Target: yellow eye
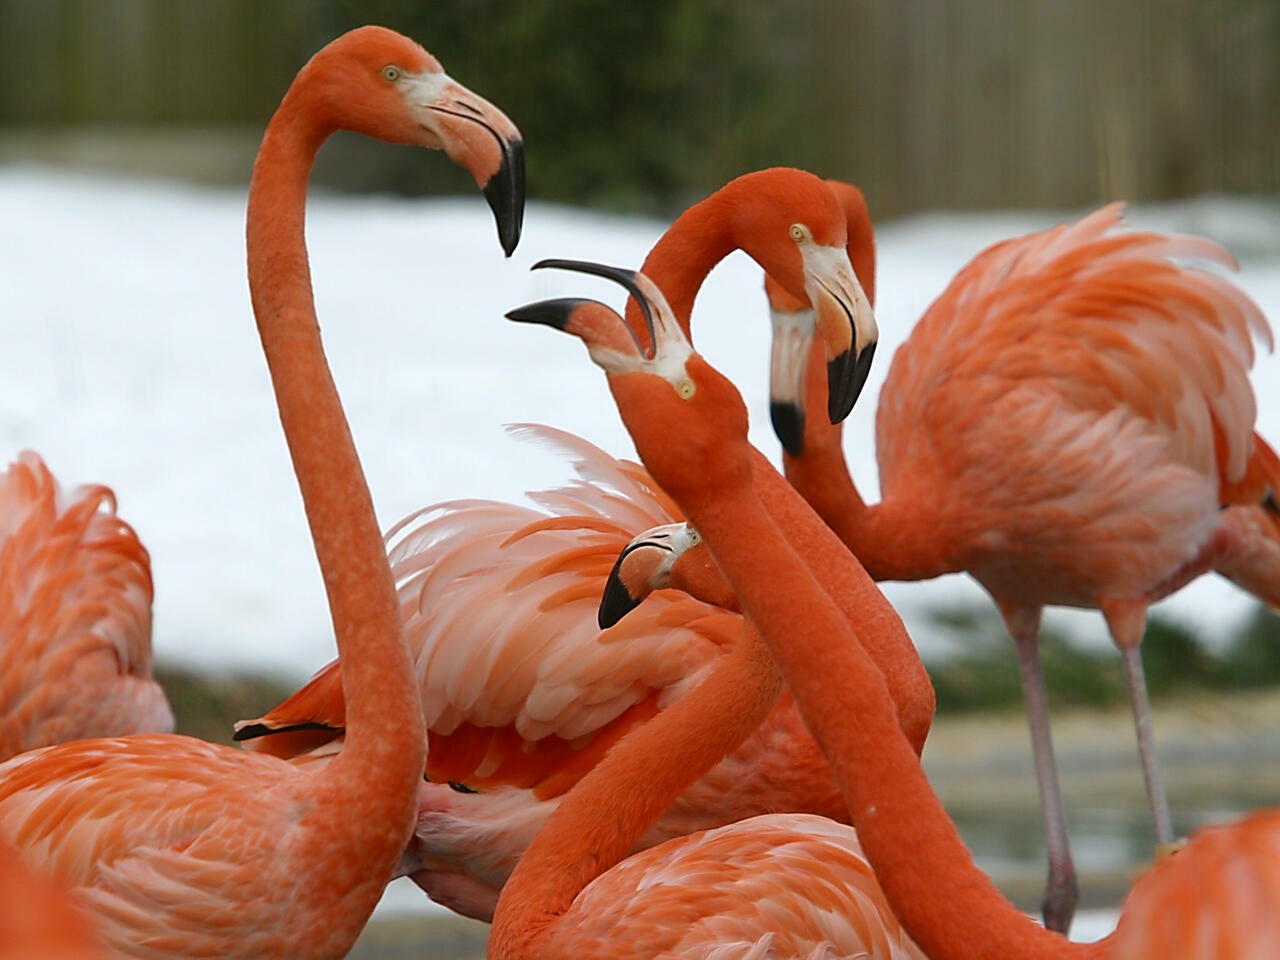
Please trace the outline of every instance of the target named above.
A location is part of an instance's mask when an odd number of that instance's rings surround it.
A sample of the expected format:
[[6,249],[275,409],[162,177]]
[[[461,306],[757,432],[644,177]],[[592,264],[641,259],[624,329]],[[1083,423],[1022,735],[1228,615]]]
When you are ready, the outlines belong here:
[[695,546],[699,545],[702,541],[700,534],[695,530],[691,528],[687,528],[690,545]]
[[694,395],[696,388],[692,381],[686,380],[681,380],[675,387],[678,396],[682,399],[688,400]]
[[399,67],[392,65],[387,65],[381,71],[383,78],[391,82],[398,81],[402,75],[402,71]]
[[790,234],[792,239],[798,243],[803,241],[806,237],[807,231],[803,225],[798,223],[792,225],[790,228]]

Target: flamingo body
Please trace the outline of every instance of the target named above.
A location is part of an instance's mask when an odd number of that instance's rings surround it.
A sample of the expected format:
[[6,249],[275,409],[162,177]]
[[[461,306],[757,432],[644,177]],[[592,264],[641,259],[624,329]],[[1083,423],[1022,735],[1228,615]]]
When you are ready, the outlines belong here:
[[[863,892],[880,901],[847,831],[825,819],[799,824],[796,817],[757,818],[704,834],[678,839],[627,858],[631,843],[687,785],[755,729],[776,700],[782,687],[751,619],[738,640],[701,685],[649,723],[625,736],[566,796],[514,870],[498,901],[488,955],[507,959],[561,956],[883,956],[914,955],[891,917],[853,906]],[[589,300],[548,301],[509,312],[510,319],[544,323],[580,337],[605,371],[629,430],[635,435],[630,416],[646,418],[655,431],[670,405],[688,404],[717,423],[746,428],[746,412],[695,354],[658,289],[642,275],[589,264],[562,262],[562,266],[604,275],[627,285],[644,315],[653,355],[643,350],[617,314]],[[752,460],[722,443],[734,430],[701,430],[690,448],[668,432],[672,446],[655,458],[656,445],[636,443],[646,460],[656,459],[672,480],[688,488],[687,454],[702,455],[720,468],[721,480],[705,492],[712,499],[752,479]],[[828,847],[807,843],[803,835],[810,826],[837,831],[841,839]],[[868,631],[901,629],[892,619],[871,619]],[[769,858],[773,870],[760,871],[759,860]],[[864,574],[860,587],[874,589]]]
[[[157,958],[176,956],[331,956],[341,943],[354,943],[387,878],[360,875],[358,864],[347,877],[314,871],[271,869],[271,863],[288,864],[315,855],[307,820],[326,797],[311,773],[283,761],[185,737],[140,735],[126,738],[84,740],[25,753],[0,766],[0,832],[21,850],[25,859],[49,869],[94,916],[104,944],[126,956]],[[354,797],[348,814],[357,825],[369,814]],[[364,903],[359,909],[333,909],[339,896],[349,908]]]
[[108,956],[85,912],[73,902],[66,888],[49,877],[33,872],[9,844],[0,841],[0,960],[107,960]]
[[1219,489],[1243,476],[1254,453],[1254,400],[1248,381],[1255,335],[1270,345],[1270,332],[1257,307],[1225,279],[1205,271],[1173,266],[1169,258],[1197,258],[1230,266],[1230,257],[1208,240],[1140,233],[1118,234],[1120,207],[1113,204],[1076,223],[997,245],[973,260],[933,304],[894,357],[877,410],[877,447],[881,478],[880,523],[906,529],[904,544],[869,547],[865,561],[872,574],[896,580],[966,570],[984,585],[1006,612],[1052,605],[1100,607],[1109,599],[1153,598],[1189,562],[1210,563],[1201,553],[1219,524]]
[[822,817],[780,814],[757,817],[671,841],[627,858],[583,889],[543,945],[551,956],[592,956],[606,943],[612,958],[773,958],[924,960],[891,913],[852,829]]
[[380,27],[362,27],[326,45],[301,69],[267,127],[251,178],[246,229],[250,294],[280,418],[325,586],[339,655],[347,658],[345,688],[347,739],[342,755],[326,765],[293,764],[171,734],[78,741],[23,754],[0,767],[0,832],[29,863],[46,863],[98,919],[104,937],[119,954],[137,957],[276,957],[316,960],[345,956],[371,913],[411,836],[425,751],[425,732],[391,576],[373,506],[318,331],[304,236],[306,193],[315,153],[330,134],[342,128],[391,142],[441,149],[474,174],[498,216],[500,240],[508,251],[518,238],[523,199],[518,131],[500,111],[445,76],[438,62],[410,39]]
[[[543,509],[479,500],[442,504],[409,517],[389,533],[389,551],[428,723],[428,758],[412,852],[422,861],[412,876],[436,901],[469,916],[490,920],[498,892],[521,854],[563,795],[628,731],[645,722],[696,687],[742,633],[741,616],[673,591],[660,591],[619,625],[602,632],[595,620],[600,595],[617,555],[638,529],[675,519],[675,507],[638,465],[612,457],[581,438],[547,427],[522,427],[519,432],[558,448],[571,459],[579,478],[573,485],[529,495]],[[639,849],[687,833],[774,811],[798,811],[847,818],[823,756],[806,732],[789,696],[784,696],[752,736],[689,787],[636,844]],[[317,759],[334,755],[343,722],[340,663],[334,662],[277,709],[240,729],[301,729],[250,740],[247,745],[285,757],[313,750]]]
[[129,525],[116,515],[114,494],[105,486],[90,485],[65,494],[41,458],[27,450],[0,477],[0,761],[34,748],[86,737],[172,731],[175,719],[163,691],[151,676],[151,607],[153,592],[148,554]]
[[[871,865],[902,925],[932,960],[992,960],[1005,957],[1146,960],[1171,957],[1249,959],[1275,955],[1280,945],[1275,903],[1280,891],[1280,811],[1263,809],[1230,824],[1198,830],[1183,850],[1171,854],[1134,885],[1115,933],[1095,943],[1073,943],[1015,909],[978,868],[924,774],[912,743],[905,737],[884,675],[863,643],[873,628],[851,625],[765,510],[754,487],[744,407],[731,386],[675,336],[676,327],[649,286],[650,310],[667,321],[657,323],[653,358],[592,350],[593,359],[606,369],[618,408],[645,465],[684,509],[736,593],[751,627],[745,638],[763,640],[771,655],[754,662],[756,669],[783,673],[808,724],[830,758]],[[503,947],[548,943],[567,914],[535,906],[544,895],[535,881],[559,889],[568,885],[552,872],[536,873],[564,860],[564,848],[587,853],[594,847],[566,837],[526,856],[500,903],[494,931]],[[565,320],[546,307],[531,312],[597,346],[600,318],[574,323],[575,306]],[[705,471],[694,474],[684,468],[691,451],[707,454]],[[886,604],[882,595],[867,583],[866,607]],[[859,562],[850,553],[835,559],[856,569]],[[523,878],[519,898],[511,892]],[[512,949],[511,956],[537,955]]]

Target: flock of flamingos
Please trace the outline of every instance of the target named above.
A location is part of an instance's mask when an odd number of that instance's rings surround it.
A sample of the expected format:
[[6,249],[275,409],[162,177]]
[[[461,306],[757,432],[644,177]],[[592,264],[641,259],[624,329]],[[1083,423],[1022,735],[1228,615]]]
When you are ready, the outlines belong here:
[[[267,128],[248,189],[247,248],[252,303],[329,602],[340,658],[272,712],[236,727],[244,750],[182,737],[150,669],[150,561],[104,486],[63,493],[37,454],[21,453],[0,483],[0,960],[126,957],[329,958],[347,954],[391,878],[408,875],[439,903],[491,923],[491,958],[1160,958],[1250,960],[1280,956],[1280,807],[1175,838],[1154,754],[1139,654],[1148,605],[1209,570],[1280,607],[1280,460],[1254,431],[1253,348],[1272,339],[1261,311],[1212,265],[1233,267],[1228,253],[1206,239],[1123,230],[1119,205],[982,251],[937,298],[895,357],[876,412],[882,502],[867,506],[844,466],[840,421],[852,410],[874,354],[875,250],[870,221],[858,190],[783,167],[742,175],[679,216],[638,271],[565,260],[538,265],[607,276],[629,292],[625,316],[591,299],[557,299],[515,308],[507,316],[576,335],[605,375],[643,467],[546,428],[580,478],[523,506],[469,500],[426,508],[383,536],[319,338],[303,231],[309,175],[318,148],[336,129],[441,150],[472,174],[493,210],[506,254],[519,242],[525,198],[521,134],[499,109],[449,78],[431,54],[391,30],[365,26],[334,40],[301,69]],[[1020,660],[1048,834],[1049,876],[1042,923],[1016,910],[976,866],[919,766],[934,710],[932,686],[900,619],[875,583],[962,571],[984,585],[1002,613]],[[1078,891],[1064,825],[1037,649],[1039,619],[1046,604],[1100,609],[1124,657],[1158,845],[1108,937],[1087,945],[1066,939]],[[786,477],[749,443],[741,394],[690,346],[690,316],[700,284],[720,259],[741,248],[763,267],[774,324],[771,407]]]

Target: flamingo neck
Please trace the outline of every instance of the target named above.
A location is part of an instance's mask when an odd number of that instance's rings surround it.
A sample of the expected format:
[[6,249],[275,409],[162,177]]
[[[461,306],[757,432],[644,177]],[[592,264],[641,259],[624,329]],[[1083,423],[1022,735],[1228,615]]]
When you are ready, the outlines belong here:
[[251,178],[246,231],[251,299],[283,427],[325,586],[341,662],[346,709],[346,741],[341,756],[325,773],[336,783],[344,777],[365,807],[383,797],[396,799],[395,822],[411,825],[414,813],[398,811],[405,801],[412,803],[423,767],[425,736],[419,699],[402,633],[396,595],[372,501],[340,400],[326,360],[316,318],[304,234],[306,188],[316,152],[331,131],[310,121],[305,93],[296,81],[268,126]]
[[783,452],[784,471],[788,481],[876,581],[893,580],[909,581],[929,579],[966,568],[952,553],[948,525],[920,522],[932,504],[891,496],[874,505],[866,503],[850,474],[843,450],[843,424],[831,424],[825,414],[827,389],[823,345],[815,342],[806,366],[804,403],[805,415],[804,447],[799,457]]
[[[714,267],[729,254],[742,246],[734,227],[733,206],[739,200],[735,181],[688,209],[677,218],[651,250],[640,269],[660,287],[686,335],[690,336],[691,315],[696,297],[704,281]],[[643,336],[644,325],[637,303],[632,299],[627,302],[626,319],[629,325]]]
[[756,632],[748,626],[741,640],[719,660],[711,674],[690,693],[620,740],[596,767],[569,792],[534,839],[501,891],[488,941],[489,957],[505,960],[552,957],[557,922],[586,885],[624,858],[643,834],[688,787],[746,739],[766,717],[780,694],[780,679]]
[[804,561],[828,597],[839,607],[848,624],[860,625],[860,642],[886,680],[902,730],[918,756],[922,751],[933,719],[935,699],[932,683],[915,647],[897,611],[890,605],[860,562],[792,487],[758,450],[752,449],[753,480],[770,517]]
[[1073,944],[1044,929],[1009,903],[977,866],[926,779],[913,748],[901,732],[885,679],[863,647],[883,620],[859,621],[856,634],[778,529],[750,490],[724,494],[697,507],[681,504],[714,553],[746,612],[754,621],[792,691],[806,723],[831,763],[864,849],[896,914],[917,944],[934,960],[1091,957],[1104,955],[1106,946]]

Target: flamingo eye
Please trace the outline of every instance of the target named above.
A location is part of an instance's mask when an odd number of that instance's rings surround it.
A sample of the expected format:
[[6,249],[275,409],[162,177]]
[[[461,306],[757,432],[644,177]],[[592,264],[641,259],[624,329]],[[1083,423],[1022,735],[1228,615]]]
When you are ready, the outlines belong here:
[[678,395],[681,399],[688,400],[695,394],[696,388],[693,382],[689,380],[682,380],[674,386]]
[[381,72],[383,77],[388,81],[393,82],[398,81],[402,75],[402,71],[399,67],[392,65],[388,65],[383,68]]
[[691,528],[687,528],[690,545],[695,546],[699,545],[702,541],[700,534],[695,530]]
[[797,223],[790,226],[790,235],[793,240],[798,243],[802,242],[808,238],[809,232],[803,224]]

